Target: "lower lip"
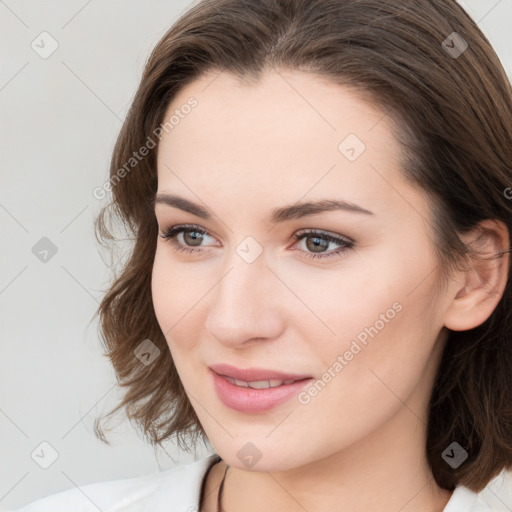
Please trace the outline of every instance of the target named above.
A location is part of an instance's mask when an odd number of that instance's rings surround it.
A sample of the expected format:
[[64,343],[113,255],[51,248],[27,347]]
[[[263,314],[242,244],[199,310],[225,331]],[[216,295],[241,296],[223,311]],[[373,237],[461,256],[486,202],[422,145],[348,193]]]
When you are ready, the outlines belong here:
[[293,383],[272,388],[257,389],[241,387],[233,384],[223,377],[212,371],[214,388],[219,398],[226,406],[238,411],[246,413],[257,413],[266,411],[276,407],[296,395],[307,385],[311,383],[314,379],[310,378],[297,381]]

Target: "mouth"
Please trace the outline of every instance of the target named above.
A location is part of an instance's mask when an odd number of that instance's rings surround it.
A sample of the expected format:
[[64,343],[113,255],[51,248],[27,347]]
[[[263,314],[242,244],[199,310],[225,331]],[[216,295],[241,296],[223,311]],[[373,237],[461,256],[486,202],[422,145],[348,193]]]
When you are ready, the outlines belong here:
[[292,379],[284,380],[278,380],[274,379],[268,380],[250,381],[246,381],[240,380],[227,376],[223,376],[230,382],[235,385],[241,387],[256,389],[265,389],[277,387],[284,385],[288,385],[298,381]]
[[312,378],[312,376],[307,374],[300,374],[288,373],[276,370],[257,368],[239,368],[225,364],[217,364],[213,365],[210,365],[210,369],[216,373],[242,382],[282,381],[283,382],[301,380],[307,378]]
[[308,384],[315,380],[311,376],[287,374],[270,370],[252,369],[240,369],[218,365],[210,367],[214,388],[218,397],[223,404],[230,408],[240,412],[256,414],[270,410],[286,402],[298,393]]

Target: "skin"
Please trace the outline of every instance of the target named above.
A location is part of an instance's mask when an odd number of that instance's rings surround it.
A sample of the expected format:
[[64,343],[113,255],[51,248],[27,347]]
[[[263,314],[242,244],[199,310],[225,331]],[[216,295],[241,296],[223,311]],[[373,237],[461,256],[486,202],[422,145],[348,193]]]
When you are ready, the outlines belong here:
[[[199,104],[162,138],[158,152],[158,193],[178,194],[210,210],[213,218],[206,220],[166,204],[157,204],[154,211],[161,233],[178,224],[196,224],[208,233],[195,243],[189,232],[174,239],[184,247],[198,248],[203,252],[191,254],[178,251],[169,241],[159,236],[154,262],[152,289],[155,311],[187,394],[215,450],[224,459],[206,475],[206,497],[199,512],[215,511],[218,485],[229,463],[222,504],[226,512],[339,510],[397,512],[442,511],[452,494],[436,486],[424,455],[428,402],[448,329],[465,330],[480,324],[492,313],[505,287],[507,259],[498,264],[457,273],[435,302],[431,299],[438,277],[437,262],[429,235],[430,211],[425,194],[404,181],[399,170],[400,151],[393,137],[390,118],[346,89],[317,76],[296,71],[267,71],[257,84],[243,84],[229,73],[209,73],[182,89],[169,107],[166,119],[193,95]],[[239,367],[261,367],[321,377],[364,329],[375,324],[397,302],[403,307],[306,405],[293,398],[266,413],[248,414],[226,408],[214,391],[208,365],[223,362]],[[273,225],[267,221],[273,208],[319,199],[345,199],[373,212],[373,216],[333,210]],[[315,259],[314,235],[296,242],[293,233],[314,229],[352,240],[355,246],[340,254]],[[489,222],[481,246],[493,251],[509,245],[505,226]],[[352,163],[337,148],[348,134],[355,134],[367,147]],[[248,235],[254,238],[264,251],[253,263],[247,263],[235,250]],[[250,441],[261,452],[261,459],[249,469],[236,455]],[[341,246],[331,242],[322,253],[332,253]]]

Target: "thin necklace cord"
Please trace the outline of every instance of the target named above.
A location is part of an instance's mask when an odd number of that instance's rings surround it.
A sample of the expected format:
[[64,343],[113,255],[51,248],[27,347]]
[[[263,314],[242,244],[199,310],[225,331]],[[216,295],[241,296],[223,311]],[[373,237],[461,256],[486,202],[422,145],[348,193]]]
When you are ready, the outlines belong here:
[[227,470],[229,469],[229,465],[227,465],[225,471],[224,475],[219,488],[217,503],[217,512],[224,512],[224,510],[222,507],[222,497],[225,479],[226,478]]

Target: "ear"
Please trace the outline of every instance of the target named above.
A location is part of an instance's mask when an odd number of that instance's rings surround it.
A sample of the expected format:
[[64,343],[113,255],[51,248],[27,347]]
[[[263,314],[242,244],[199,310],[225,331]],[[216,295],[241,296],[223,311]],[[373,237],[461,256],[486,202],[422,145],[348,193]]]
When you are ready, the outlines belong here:
[[459,278],[453,288],[453,298],[444,314],[444,325],[449,329],[456,331],[462,331],[471,329],[480,325],[486,321],[495,309],[502,296],[508,281],[509,269],[509,253],[497,255],[500,251],[509,251],[509,235],[507,227],[501,220],[486,219],[478,224],[471,232],[463,236],[463,240],[477,251],[477,255],[470,258],[471,262],[469,269],[459,274]]

